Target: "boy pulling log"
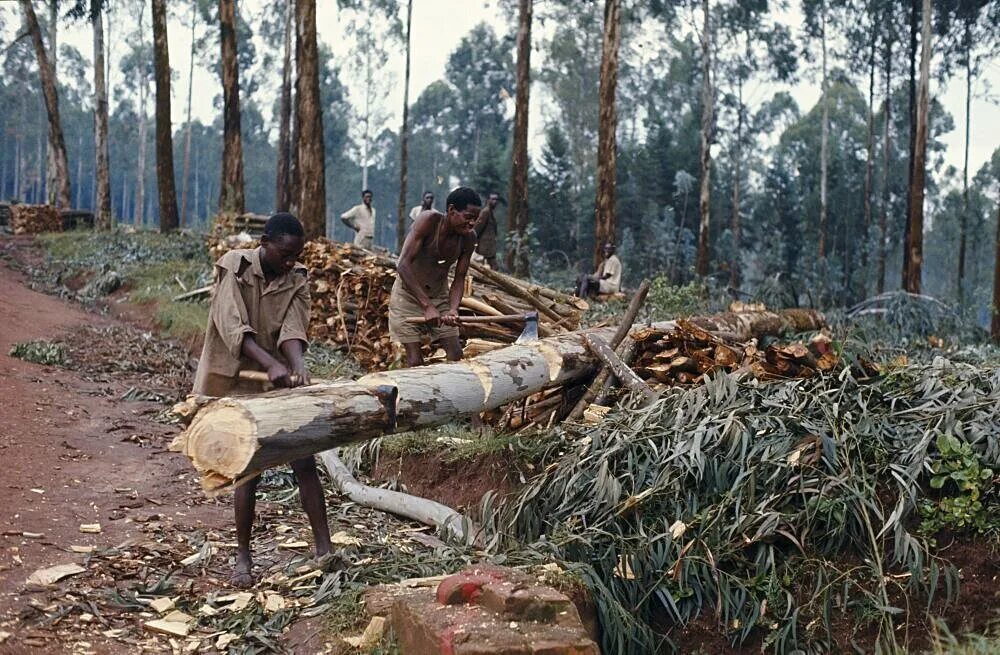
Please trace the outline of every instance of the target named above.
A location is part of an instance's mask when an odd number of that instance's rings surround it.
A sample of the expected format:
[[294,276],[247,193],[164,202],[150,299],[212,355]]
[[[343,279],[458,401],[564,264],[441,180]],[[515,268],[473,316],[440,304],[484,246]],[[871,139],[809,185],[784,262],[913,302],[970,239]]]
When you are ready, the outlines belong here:
[[[474,190],[467,187],[457,187],[446,198],[446,214],[432,209],[420,212],[404,242],[397,266],[398,276],[391,291],[389,306],[389,336],[405,348],[408,367],[419,366],[424,363],[420,349],[422,337],[427,336],[443,345],[450,361],[459,361],[463,355],[459,340],[458,313],[471,257],[476,245],[475,225],[479,217],[481,200]],[[448,286],[448,272],[455,263],[455,274],[450,290]],[[407,323],[406,318],[425,318],[424,324]]]
[[[307,341],[310,301],[305,267],[296,262],[305,244],[302,224],[290,213],[276,213],[267,220],[258,248],[232,250],[219,259],[215,266],[216,287],[211,303],[204,344],[192,393],[219,397],[261,392],[259,384],[239,381],[240,370],[265,371],[270,382],[276,386],[291,387],[310,382],[303,356]],[[300,497],[312,529],[318,559],[331,551],[324,497],[313,456],[309,456],[290,462],[300,490]],[[260,476],[256,476],[235,490],[235,516],[238,546],[232,584],[244,587],[253,585],[250,539],[255,509],[255,492]]]

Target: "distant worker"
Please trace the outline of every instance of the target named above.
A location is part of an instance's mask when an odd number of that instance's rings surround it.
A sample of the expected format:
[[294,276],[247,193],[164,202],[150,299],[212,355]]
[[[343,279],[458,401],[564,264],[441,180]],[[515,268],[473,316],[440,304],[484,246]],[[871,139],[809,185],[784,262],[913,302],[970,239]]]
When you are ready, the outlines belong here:
[[342,222],[356,232],[353,242],[356,245],[366,249],[371,249],[373,245],[374,229],[376,217],[376,212],[372,204],[373,194],[371,190],[365,189],[361,194],[362,202],[341,215]]
[[490,193],[485,207],[482,208],[475,226],[475,230],[478,240],[476,253],[482,257],[491,269],[499,270],[497,258],[497,239],[498,229],[495,211],[499,198],[497,193]]
[[[292,387],[310,382],[304,358],[310,310],[309,289],[305,267],[297,262],[305,243],[303,226],[292,214],[276,213],[267,220],[258,248],[230,250],[215,263],[215,289],[210,305],[204,343],[193,386],[193,394],[220,397],[262,392],[259,383],[241,382],[239,374],[242,370],[265,371],[271,383],[279,387]],[[313,456],[307,456],[291,462],[302,504],[311,526],[318,559],[330,554],[331,545],[323,491]],[[237,538],[235,570],[230,583],[246,588],[254,583],[250,544],[259,474],[236,488],[234,501]]]
[[[420,213],[404,242],[397,266],[398,275],[391,290],[389,306],[389,336],[405,348],[407,366],[422,366],[421,342],[425,336],[443,346],[450,361],[461,360],[462,351],[459,339],[458,312],[465,285],[465,280],[475,243],[474,227],[480,211],[480,198],[470,187],[459,187],[450,192],[446,200],[446,212],[426,211]],[[448,273],[455,263],[454,281],[448,287]],[[425,322],[421,324],[406,322],[407,318],[422,318]]]
[[416,221],[417,217],[424,211],[433,210],[434,196],[433,192],[425,191],[422,196],[422,204],[412,208],[409,215],[412,228],[412,223]]
[[592,275],[584,275],[579,278],[577,295],[581,297],[587,297],[599,294],[614,294],[619,292],[621,285],[622,265],[615,253],[617,248],[610,242],[605,244],[603,249],[604,259],[600,265],[596,274]]

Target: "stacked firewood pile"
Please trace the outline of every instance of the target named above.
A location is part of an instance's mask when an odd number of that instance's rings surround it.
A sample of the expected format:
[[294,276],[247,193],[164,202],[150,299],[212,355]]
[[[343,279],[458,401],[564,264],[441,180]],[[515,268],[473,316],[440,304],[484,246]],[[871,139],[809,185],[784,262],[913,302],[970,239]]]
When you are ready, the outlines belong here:
[[[366,370],[382,370],[396,362],[399,355],[393,349],[388,332],[388,311],[389,295],[397,274],[395,257],[371,251],[349,244],[321,239],[307,243],[301,259],[308,269],[311,283],[312,311],[311,338],[343,345]],[[499,273],[473,264],[460,313],[465,316],[495,316],[537,311],[539,315],[539,333],[542,337],[575,330],[587,305],[582,300]],[[521,325],[480,323],[461,326],[461,333],[466,342],[466,356],[480,354],[512,343],[520,333]]]
[[247,213],[239,214],[224,213],[217,216],[208,237],[208,248],[211,256],[216,260],[231,249],[256,247],[268,217],[263,215]]
[[35,234],[46,232],[61,231],[63,225],[60,213],[56,207],[48,205],[11,204],[9,208],[10,217],[9,222],[11,230],[14,234]]

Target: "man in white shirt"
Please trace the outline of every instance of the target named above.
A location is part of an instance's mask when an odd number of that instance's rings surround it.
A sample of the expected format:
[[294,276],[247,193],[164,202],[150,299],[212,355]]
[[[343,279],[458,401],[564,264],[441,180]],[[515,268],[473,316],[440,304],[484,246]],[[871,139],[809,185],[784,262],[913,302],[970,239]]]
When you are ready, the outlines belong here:
[[422,204],[412,208],[409,217],[412,224],[423,211],[432,210],[434,202],[434,194],[429,191],[425,191],[422,196]]
[[595,275],[582,275],[578,283],[578,296],[586,297],[598,294],[614,294],[619,292],[621,287],[622,264],[615,254],[615,246],[609,242],[605,244],[603,249],[604,259]]
[[362,193],[362,202],[341,215],[342,222],[356,232],[353,244],[368,249],[372,249],[376,214],[375,210],[372,204],[373,194],[371,190],[365,189]]

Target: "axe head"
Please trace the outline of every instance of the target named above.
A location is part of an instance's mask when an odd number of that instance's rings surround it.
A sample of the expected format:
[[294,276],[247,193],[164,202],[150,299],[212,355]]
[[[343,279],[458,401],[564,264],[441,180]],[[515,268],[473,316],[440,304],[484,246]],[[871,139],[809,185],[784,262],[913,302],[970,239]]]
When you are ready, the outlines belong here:
[[522,332],[514,342],[516,344],[524,344],[536,341],[538,340],[538,311],[525,312],[524,318],[525,324]]

